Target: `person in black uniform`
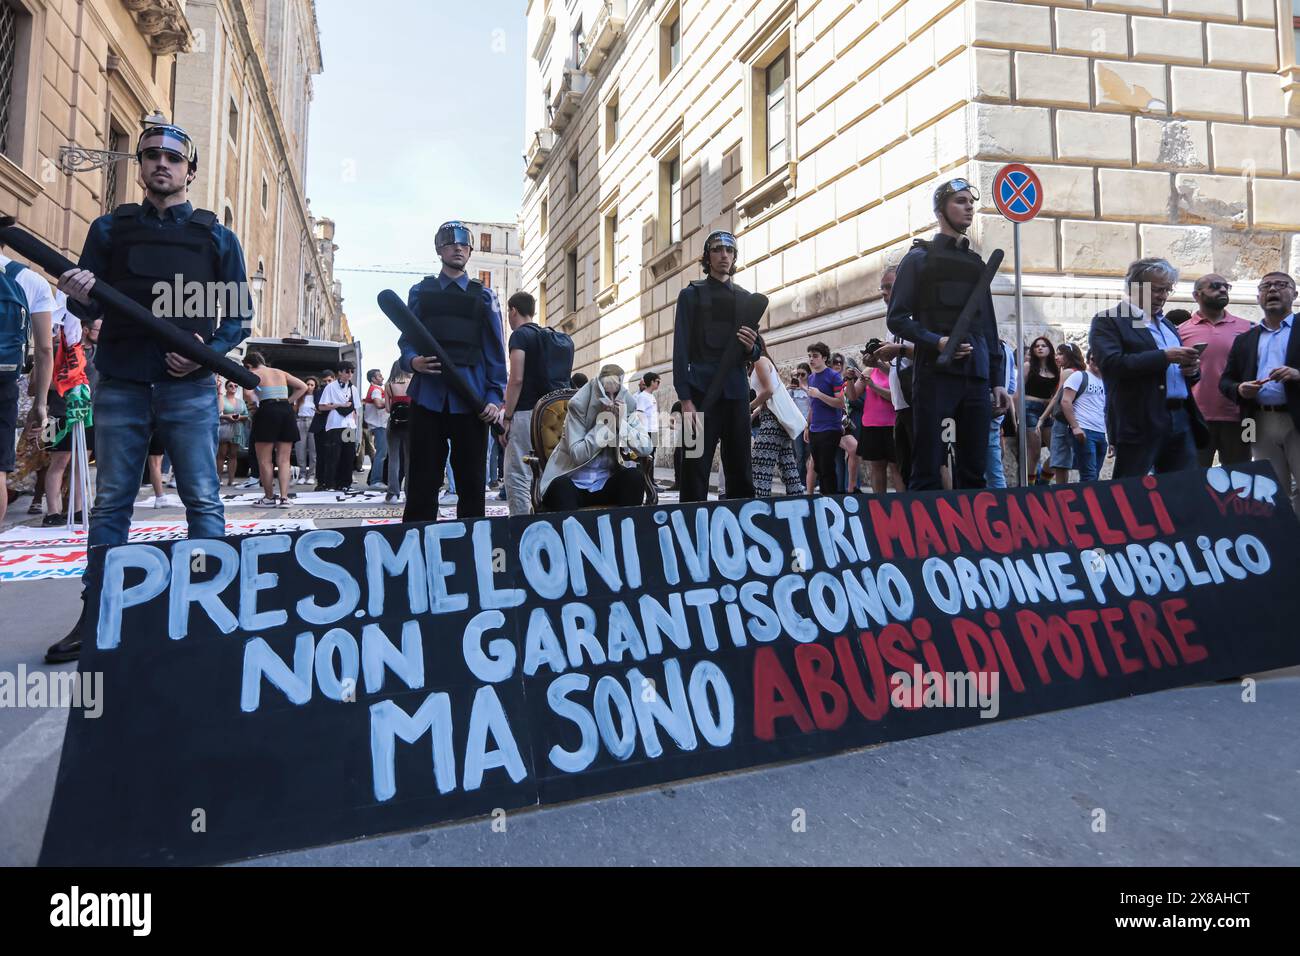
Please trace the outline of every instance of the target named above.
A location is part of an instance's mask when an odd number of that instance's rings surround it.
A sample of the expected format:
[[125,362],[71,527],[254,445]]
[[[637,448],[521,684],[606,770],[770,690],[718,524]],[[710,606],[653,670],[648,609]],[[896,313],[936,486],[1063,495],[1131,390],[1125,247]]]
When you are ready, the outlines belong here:
[[[185,131],[173,125],[154,125],[141,134],[136,153],[146,200],[140,204],[125,204],[91,223],[77,269],[61,275],[58,287],[70,297],[70,309],[85,321],[93,321],[103,310],[88,297],[98,278],[158,316],[169,320],[224,355],[246,338],[254,318],[241,243],[209,210],[195,210],[187,200],[187,189],[197,173],[198,151]],[[89,552],[83,585],[87,587],[103,573],[103,547],[127,543],[132,510],[150,451],[151,437],[156,434],[171,456],[178,493],[185,505],[189,538],[221,538],[226,531],[216,466],[219,420],[213,373],[179,354],[171,352],[129,318],[105,309],[94,362],[101,379],[92,399],[98,444],[96,496],[89,523]],[[52,663],[77,659],[88,609],[83,607],[82,618],[69,634],[50,648],[45,659]],[[218,297],[226,300],[220,314],[191,315],[191,297],[179,293],[196,283],[208,291],[221,290],[229,294],[203,296],[209,308]],[[160,296],[154,289],[160,283],[173,293]]]
[[409,462],[407,500],[403,518],[405,522],[438,520],[438,495],[449,453],[458,496],[457,518],[484,516],[488,424],[502,420],[507,372],[502,316],[494,292],[466,275],[465,268],[473,251],[472,234],[462,222],[452,221],[439,226],[434,246],[442,262],[441,274],[424,278],[409,291],[408,307],[441,344],[471,389],[488,403],[482,411],[471,407],[445,383],[437,357],[421,355],[404,335],[399,340],[401,368],[415,372],[410,390],[412,404],[409,431]]
[[[734,235],[715,231],[708,236],[700,263],[707,278],[694,281],[680,291],[676,307],[673,352],[674,384],[680,398],[686,445],[681,477],[680,502],[707,500],[708,482],[715,450],[720,442],[726,499],[754,498],[751,452],[749,389],[744,363],[757,361],[761,351],[761,339],[754,330],[738,324],[745,313],[750,293],[731,282],[736,269],[737,247]],[[717,373],[725,349],[732,340],[740,341],[745,354],[726,375],[720,397],[699,423],[695,415]]]
[[964,178],[943,182],[934,192],[934,209],[940,231],[930,240],[917,239],[899,264],[886,322],[890,331],[917,346],[911,400],[915,441],[909,490],[941,490],[941,473],[949,422],[957,444],[953,488],[984,488],[991,418],[1009,408],[1009,395],[1003,386],[1004,362],[991,295],[987,290],[982,295],[978,311],[949,368],[936,365],[959,316],[980,279],[985,263],[971,248],[965,234],[973,221],[978,193]]

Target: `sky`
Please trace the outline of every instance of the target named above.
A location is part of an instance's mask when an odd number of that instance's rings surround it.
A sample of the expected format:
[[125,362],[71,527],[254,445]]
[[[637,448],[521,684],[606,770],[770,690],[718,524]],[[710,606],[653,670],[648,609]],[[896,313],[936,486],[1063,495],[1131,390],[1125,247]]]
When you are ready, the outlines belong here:
[[[523,186],[525,0],[481,0],[471,3],[422,0],[317,0],[324,72],[316,78],[310,119],[307,190],[314,216],[335,220],[336,276],[342,283],[345,311],[367,368],[388,369],[398,356],[396,330],[377,307],[376,296],[391,287],[405,299],[410,286],[438,268],[431,241],[439,223],[450,220],[515,222]],[[380,267],[419,274],[408,275],[344,271]]]

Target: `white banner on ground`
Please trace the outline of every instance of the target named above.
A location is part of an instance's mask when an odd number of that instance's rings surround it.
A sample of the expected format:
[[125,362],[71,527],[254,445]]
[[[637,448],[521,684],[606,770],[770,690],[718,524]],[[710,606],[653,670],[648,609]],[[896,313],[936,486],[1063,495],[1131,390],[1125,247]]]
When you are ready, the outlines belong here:
[[[65,527],[44,528],[14,527],[0,533],[0,582],[37,580],[52,578],[79,577],[85,572],[87,533],[79,531],[68,532]],[[233,536],[284,533],[315,529],[315,521],[308,519],[276,519],[272,520],[234,520],[226,522],[226,535]],[[180,540],[187,536],[186,522],[135,522],[130,526],[129,543],[155,541]]]

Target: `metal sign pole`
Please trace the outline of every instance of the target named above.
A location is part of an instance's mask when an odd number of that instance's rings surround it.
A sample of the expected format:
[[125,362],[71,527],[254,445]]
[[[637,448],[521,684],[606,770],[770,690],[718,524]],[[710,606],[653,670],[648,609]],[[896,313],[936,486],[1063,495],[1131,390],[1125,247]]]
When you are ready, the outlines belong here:
[[1016,347],[1014,351],[1018,365],[1017,371],[1018,383],[1016,397],[1018,455],[1017,470],[1018,485],[1022,487],[1027,486],[1027,437],[1025,419],[1025,381],[1018,381],[1023,377],[1024,361],[1023,357],[1024,343],[1023,306],[1021,271],[1021,249],[1020,222],[1014,222],[1013,227],[1016,328]]

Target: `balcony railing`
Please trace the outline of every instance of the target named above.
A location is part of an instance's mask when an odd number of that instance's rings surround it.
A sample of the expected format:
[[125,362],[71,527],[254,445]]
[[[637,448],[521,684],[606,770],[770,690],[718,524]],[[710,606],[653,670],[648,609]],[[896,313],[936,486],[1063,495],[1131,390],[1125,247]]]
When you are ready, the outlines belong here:
[[535,131],[526,154],[526,174],[531,178],[537,178],[544,167],[554,146],[555,134],[551,129],[541,129]]
[[551,103],[551,128],[557,133],[562,132],[568,125],[590,83],[590,76],[575,69],[565,68],[560,86]]
[[594,76],[605,59],[623,30],[626,19],[627,4],[626,0],[606,0],[601,5],[597,18],[581,47],[579,67],[586,73]]

